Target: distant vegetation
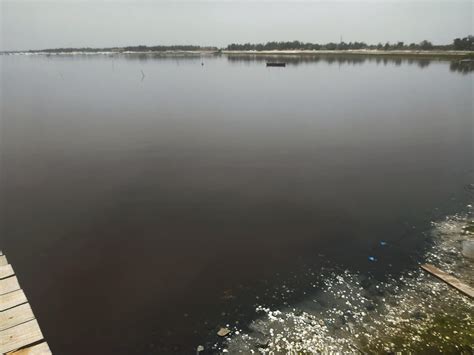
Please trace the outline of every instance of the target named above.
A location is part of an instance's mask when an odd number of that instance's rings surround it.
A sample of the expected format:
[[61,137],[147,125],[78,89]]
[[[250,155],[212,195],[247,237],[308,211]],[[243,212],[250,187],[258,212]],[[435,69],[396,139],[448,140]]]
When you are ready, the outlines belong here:
[[453,48],[456,50],[465,50],[474,51],[474,36],[467,36],[469,37],[461,38],[456,38],[453,42]]
[[124,52],[128,51],[133,52],[153,52],[176,51],[216,51],[219,49],[216,47],[206,47],[191,45],[177,45],[163,46],[165,45],[151,46],[139,45],[137,46],[118,47],[100,48],[59,48],[51,49],[35,50],[31,50],[28,52],[42,53],[40,52],[55,53],[61,53],[84,52],[88,53],[107,52]]
[[219,49],[216,47],[206,47],[191,45],[177,45],[165,46],[161,45],[155,46],[150,46],[150,47],[143,45],[138,46],[132,46],[120,48],[126,51],[138,51],[142,52],[151,51],[157,52],[162,51],[210,51],[214,50],[216,51]]
[[386,42],[385,44],[379,43],[375,45],[370,45],[363,42],[342,42],[336,43],[332,42],[323,44],[296,41],[284,42],[268,42],[264,44],[253,44],[249,43],[243,44],[231,44],[227,46],[226,50],[253,50],[257,51],[274,50],[361,50],[359,49],[395,50],[474,50],[474,36],[468,36],[461,39],[459,38],[455,39],[452,44],[446,45],[433,45],[430,41],[424,40],[419,43],[413,43],[407,44],[403,42],[392,43]]
[[[390,42],[374,44],[368,44],[364,42],[342,42],[337,43],[333,42],[322,44],[296,41],[278,42],[268,42],[264,44],[254,44],[250,43],[240,44],[230,44],[224,49],[238,51],[247,51],[252,50],[256,51],[275,50],[357,50],[364,49],[393,51],[394,50],[433,50],[444,51],[448,50],[469,51],[474,51],[474,36],[470,35],[466,37],[454,39],[451,44],[441,45],[434,45],[429,40],[424,40],[419,43],[412,43],[408,44],[403,42],[391,43]],[[219,48],[210,46],[184,45],[159,45],[153,46],[139,45],[137,46],[98,48],[59,48],[27,51],[33,53],[64,53],[83,52],[87,53],[110,52],[120,53],[125,52],[137,52],[141,53],[154,52],[179,51],[219,51]]]

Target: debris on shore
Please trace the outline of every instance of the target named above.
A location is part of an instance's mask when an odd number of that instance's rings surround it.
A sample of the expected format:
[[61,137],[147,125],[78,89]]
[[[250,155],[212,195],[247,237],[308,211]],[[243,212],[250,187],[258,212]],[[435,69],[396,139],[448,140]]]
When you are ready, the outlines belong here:
[[[234,333],[215,349],[220,352],[239,353],[259,353],[263,354],[297,352],[323,353],[338,352],[409,352],[422,353],[439,352],[472,353],[474,341],[474,311],[474,301],[420,269],[414,269],[382,282],[358,273],[329,271],[323,277],[324,286],[309,298],[292,308],[273,310],[262,305],[255,308],[262,316],[251,323],[247,331],[231,328]],[[442,221],[432,223],[432,244],[425,253],[424,261],[436,265],[448,273],[455,275],[467,284],[474,285],[474,271],[471,260],[462,256],[463,244],[474,239],[474,232],[468,228],[474,223],[472,214],[451,216]]]
[[220,328],[218,332],[217,333],[218,336],[223,337],[227,336],[230,332],[231,331],[227,328]]

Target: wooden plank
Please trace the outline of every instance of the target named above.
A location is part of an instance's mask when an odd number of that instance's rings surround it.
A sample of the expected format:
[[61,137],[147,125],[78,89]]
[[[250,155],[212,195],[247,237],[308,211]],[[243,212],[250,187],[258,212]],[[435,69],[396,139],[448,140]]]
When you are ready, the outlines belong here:
[[52,355],[52,353],[47,343],[45,342],[44,342],[37,345],[19,350],[18,351],[10,352],[7,354],[16,355]]
[[13,276],[8,278],[0,280],[0,295],[4,294],[20,289],[16,276]]
[[42,341],[43,335],[35,318],[31,308],[24,293],[21,289],[12,267],[8,262],[5,256],[0,252],[0,354],[7,353],[21,355],[50,355],[52,354],[47,343]]
[[0,331],[13,327],[26,322],[35,318],[31,308],[29,304],[26,303],[7,310],[0,313]]
[[8,264],[8,263],[7,259],[5,255],[1,255],[0,258],[0,266],[3,266]]
[[0,295],[0,311],[4,311],[5,310],[19,305],[27,302],[27,299],[23,291],[24,290],[19,289],[18,290],[2,295]]
[[14,275],[14,272],[12,267],[10,264],[6,264],[8,265],[0,266],[0,279],[1,279]]
[[43,336],[36,320],[32,320],[27,322],[0,332],[0,353],[4,353],[18,349],[39,341],[43,339]]
[[465,284],[453,276],[450,275],[430,264],[421,265],[421,268],[436,277],[445,282],[456,289],[469,297],[474,298],[474,289],[468,285]]

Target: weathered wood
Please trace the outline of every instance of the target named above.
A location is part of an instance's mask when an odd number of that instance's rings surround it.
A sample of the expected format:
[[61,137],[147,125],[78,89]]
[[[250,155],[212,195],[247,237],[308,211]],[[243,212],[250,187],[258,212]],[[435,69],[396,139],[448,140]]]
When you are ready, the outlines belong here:
[[26,303],[7,310],[0,313],[0,331],[13,327],[26,322],[35,318],[31,308],[29,304]]
[[3,266],[8,264],[8,261],[5,255],[1,255],[0,258],[0,266]]
[[12,267],[8,262],[4,255],[0,255],[0,354],[8,353],[12,354],[33,355],[51,355],[51,352],[46,342],[38,343],[43,340],[43,336],[30,306],[23,291],[21,289]]
[[6,264],[8,265],[0,266],[0,279],[1,279],[14,275],[14,272],[12,267],[10,264]]
[[10,352],[7,354],[16,355],[51,355],[52,353],[47,343],[45,342],[44,342],[37,345],[19,350],[17,351]]
[[27,302],[27,299],[23,291],[24,290],[19,289],[12,292],[6,294],[0,295],[0,311],[4,311],[5,310],[19,305]]
[[5,330],[0,332],[0,353],[4,353],[18,349],[39,341],[43,339],[43,336],[36,320],[32,320],[27,322]]
[[468,285],[463,283],[455,277],[446,273],[441,270],[430,264],[421,265],[421,268],[436,277],[445,282],[451,286],[469,297],[474,298],[474,289]]
[[8,278],[0,280],[0,295],[1,295],[20,289],[17,278],[14,276]]

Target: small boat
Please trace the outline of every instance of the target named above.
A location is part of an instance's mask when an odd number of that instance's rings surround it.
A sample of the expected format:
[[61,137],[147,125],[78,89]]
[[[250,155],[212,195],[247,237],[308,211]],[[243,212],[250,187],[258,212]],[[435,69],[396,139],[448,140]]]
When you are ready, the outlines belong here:
[[284,62],[267,62],[266,65],[268,67],[286,67],[286,63]]

